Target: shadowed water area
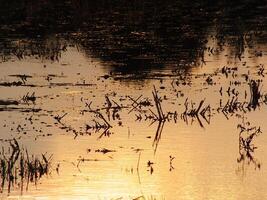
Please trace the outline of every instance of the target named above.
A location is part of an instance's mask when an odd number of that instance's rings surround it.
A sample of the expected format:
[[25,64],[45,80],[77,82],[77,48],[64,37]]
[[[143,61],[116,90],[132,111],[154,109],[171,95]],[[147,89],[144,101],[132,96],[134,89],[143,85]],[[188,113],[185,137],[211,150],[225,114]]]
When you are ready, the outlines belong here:
[[265,67],[267,63],[267,5],[265,1],[212,1],[207,0],[197,1],[169,0],[163,1],[137,0],[133,1],[113,0],[88,1],[84,0],[56,1],[45,0],[39,1],[4,1],[0,0],[0,135],[0,199],[71,199],[146,200],[179,199],[188,200],[217,199],[240,199],[244,200],[267,199],[266,191],[267,179],[267,141],[266,130],[267,84]]

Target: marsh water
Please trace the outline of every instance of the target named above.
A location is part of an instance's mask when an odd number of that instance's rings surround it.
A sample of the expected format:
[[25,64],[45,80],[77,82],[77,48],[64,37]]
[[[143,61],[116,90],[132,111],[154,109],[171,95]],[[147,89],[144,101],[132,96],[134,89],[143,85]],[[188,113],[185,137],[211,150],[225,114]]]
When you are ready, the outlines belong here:
[[132,2],[103,0],[96,3],[80,0],[54,2],[44,0],[37,3],[29,1],[1,1],[0,38],[0,90],[1,188],[1,199],[116,199],[143,200],[180,199],[184,200],[223,199],[261,200],[267,198],[266,188],[267,182],[267,124],[267,83],[265,67],[267,63],[267,7],[264,2],[246,1],[137,1]]

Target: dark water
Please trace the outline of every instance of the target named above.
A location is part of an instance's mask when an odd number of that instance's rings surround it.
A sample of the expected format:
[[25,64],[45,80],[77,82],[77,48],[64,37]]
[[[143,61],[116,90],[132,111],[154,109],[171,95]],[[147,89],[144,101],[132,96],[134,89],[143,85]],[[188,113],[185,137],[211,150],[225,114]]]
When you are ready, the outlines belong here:
[[96,2],[82,0],[76,1],[42,1],[1,1],[1,36],[1,53],[3,60],[12,55],[22,58],[26,56],[35,56],[47,59],[56,60],[69,44],[77,45],[89,56],[98,58],[113,67],[112,71],[120,73],[134,73],[140,69],[145,70],[161,69],[170,66],[178,66],[188,68],[193,65],[205,62],[203,56],[208,47],[207,43],[211,36],[217,40],[216,48],[210,50],[212,54],[218,54],[227,46],[231,46],[231,56],[241,58],[245,48],[249,48],[253,51],[257,51],[257,45],[266,43],[266,20],[267,7],[264,1],[187,1],[135,1],[131,2],[125,1],[113,1],[103,0]]

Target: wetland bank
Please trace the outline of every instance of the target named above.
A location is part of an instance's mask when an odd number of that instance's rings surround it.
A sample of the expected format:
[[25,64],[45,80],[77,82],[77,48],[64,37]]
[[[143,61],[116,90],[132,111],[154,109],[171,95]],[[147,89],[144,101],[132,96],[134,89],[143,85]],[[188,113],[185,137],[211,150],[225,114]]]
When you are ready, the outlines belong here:
[[82,0],[0,1],[0,128],[0,195],[1,199],[116,199],[142,200],[181,199],[185,200],[198,199],[266,199],[267,172],[266,168],[267,156],[266,116],[267,112],[267,84],[265,67],[267,63],[267,4],[263,1],[211,1],[207,0],[197,1],[169,0],[165,1],[137,0],[131,2],[122,0],[101,0],[97,2]]

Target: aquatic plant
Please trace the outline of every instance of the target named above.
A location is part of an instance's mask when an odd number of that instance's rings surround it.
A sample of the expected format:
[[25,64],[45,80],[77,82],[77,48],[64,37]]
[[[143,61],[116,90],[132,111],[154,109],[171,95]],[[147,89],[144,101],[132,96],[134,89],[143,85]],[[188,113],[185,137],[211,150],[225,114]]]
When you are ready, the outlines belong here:
[[250,88],[250,101],[248,106],[254,109],[255,110],[258,105],[259,107],[259,101],[261,97],[260,86],[260,81],[251,80],[249,84]]
[[45,175],[49,175],[51,166],[52,155],[48,156],[45,154],[41,154],[40,158],[34,155],[30,156],[27,150],[21,148],[16,139],[14,139],[9,142],[9,144],[11,151],[5,151],[4,146],[0,155],[0,174],[1,190],[2,194],[7,188],[7,192],[10,193],[12,188],[16,186],[15,185],[19,187],[22,193],[25,189],[28,190],[29,183],[37,184],[37,182]]

